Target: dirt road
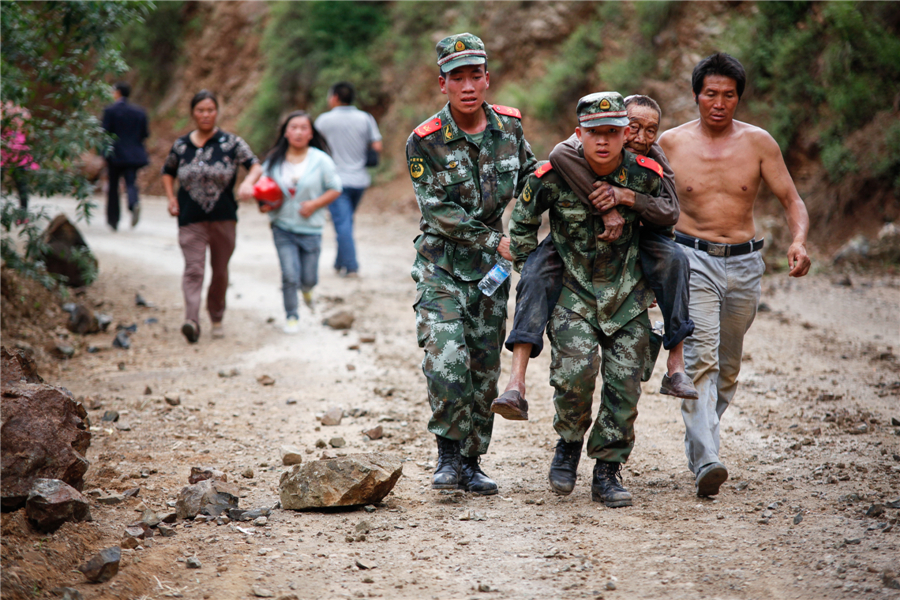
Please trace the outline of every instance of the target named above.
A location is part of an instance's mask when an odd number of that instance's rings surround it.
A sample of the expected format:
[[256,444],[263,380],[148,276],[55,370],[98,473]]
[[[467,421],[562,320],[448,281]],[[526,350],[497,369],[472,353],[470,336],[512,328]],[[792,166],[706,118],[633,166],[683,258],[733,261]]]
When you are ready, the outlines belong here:
[[[139,497],[116,506],[93,506],[94,523],[68,524],[51,537],[28,532],[20,513],[3,516],[4,597],[17,598],[22,584],[39,592],[61,584],[77,587],[86,598],[247,598],[295,594],[299,598],[609,598],[900,598],[900,590],[884,587],[883,570],[900,571],[900,509],[871,507],[900,499],[900,427],[890,425],[900,414],[898,279],[855,276],[851,286],[835,285],[835,275],[815,274],[799,281],[777,274],[764,278],[764,308],[747,337],[742,384],[723,422],[722,457],[732,475],[716,500],[696,498],[683,453],[683,426],[677,402],[658,394],[662,359],[640,400],[636,448],[623,476],[636,501],[632,508],[608,509],[590,500],[590,460],[582,460],[576,492],[562,499],[549,492],[546,476],[554,442],[548,351],[532,364],[529,375],[530,422],[497,421],[484,468],[500,485],[500,495],[486,498],[429,490],[436,445],[425,429],[428,413],[414,332],[412,262],[417,219],[363,210],[357,221],[363,278],[348,281],[333,274],[334,236],[326,230],[317,315],[302,312],[300,335],[284,335],[277,259],[265,218],[242,207],[227,302],[226,338],[187,346],[180,333],[182,260],[173,223],[160,199],[145,199],[143,220],[135,231],[108,232],[100,219],[82,230],[100,260],[101,276],[88,295],[119,323],[138,325],[131,351],[111,349],[109,333],[77,341],[104,348],[95,355],[83,351],[44,378],[86,398],[94,430],[86,488],[119,491],[140,486]],[[305,461],[320,456],[316,441],[341,436],[348,442],[336,454],[382,450],[404,458],[404,474],[393,493],[371,513],[361,509],[321,513],[275,510],[264,527],[179,523],[174,538],[154,537],[150,547],[125,552],[121,573],[109,583],[92,586],[70,570],[92,550],[116,544],[142,504],[162,512],[186,483],[191,465],[221,468],[242,489],[241,508],[274,506],[281,472],[278,446],[287,442],[309,450]],[[339,306],[355,312],[357,322],[347,334],[322,327],[321,317]],[[333,406],[366,412],[335,427],[320,427],[315,416]],[[129,431],[100,421],[108,409],[118,410]],[[388,436],[373,443],[360,433],[380,422]],[[180,394],[181,406],[171,407],[162,400],[165,393]],[[138,291],[156,307],[134,307]],[[187,557],[198,557],[201,568],[187,569]],[[256,382],[264,374],[276,379],[272,387]],[[71,214],[72,202],[53,202]]]

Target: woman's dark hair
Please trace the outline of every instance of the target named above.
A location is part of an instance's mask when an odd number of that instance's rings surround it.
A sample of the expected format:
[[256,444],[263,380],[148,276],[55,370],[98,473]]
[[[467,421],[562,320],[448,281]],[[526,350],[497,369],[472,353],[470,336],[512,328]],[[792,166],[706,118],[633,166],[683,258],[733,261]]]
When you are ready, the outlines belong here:
[[311,115],[305,111],[301,110],[297,110],[290,113],[286,116],[280,126],[278,136],[275,143],[265,156],[265,161],[268,161],[270,170],[282,163],[289,147],[289,143],[285,136],[286,128],[291,120],[298,117],[304,117],[309,119],[313,134],[309,146],[330,154],[330,150],[324,136],[315,128]]
[[695,67],[692,74],[692,88],[695,95],[699,95],[703,88],[706,77],[718,75],[727,77],[735,80],[739,100],[744,92],[746,80],[746,73],[741,63],[731,55],[720,52],[702,59]]
[[219,106],[216,95],[212,92],[206,89],[202,89],[193,96],[190,103],[190,108],[192,113],[197,104],[202,101],[208,99],[213,101],[217,110]]

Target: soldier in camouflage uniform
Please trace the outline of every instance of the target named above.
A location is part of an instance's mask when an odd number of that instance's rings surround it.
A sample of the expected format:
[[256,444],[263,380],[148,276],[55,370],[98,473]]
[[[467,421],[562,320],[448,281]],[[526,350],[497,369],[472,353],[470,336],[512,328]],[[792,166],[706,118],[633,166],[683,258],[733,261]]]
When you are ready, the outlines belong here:
[[450,98],[445,107],[414,130],[407,142],[408,168],[420,209],[422,234],[415,241],[417,253],[411,274],[417,285],[416,310],[418,344],[426,351],[422,364],[433,414],[427,428],[437,436],[438,463],[433,480],[434,489],[463,489],[482,494],[496,494],[497,486],[479,467],[479,456],[488,451],[494,421],[489,407],[497,394],[501,348],[505,333],[509,284],[508,280],[491,296],[484,295],[476,285],[502,256],[510,261],[509,239],[502,234],[501,217],[507,204],[520,192],[525,179],[534,169],[535,159],[522,130],[519,110],[483,102],[489,82],[484,45],[476,36],[466,33],[443,38],[437,45],[440,90]]
[[[564,264],[563,289],[551,317],[548,333],[552,349],[551,375],[556,411],[554,426],[564,442],[579,449],[574,453],[576,466],[583,439],[591,425],[591,404],[597,376],[602,371],[601,407],[588,439],[587,454],[597,460],[592,483],[592,498],[611,507],[632,505],[631,494],[622,487],[619,470],[633,448],[636,407],[641,391],[640,384],[650,332],[647,311],[655,296],[640,269],[637,227],[641,214],[630,208],[619,207],[618,212],[624,221],[619,239],[609,242],[598,238],[605,224],[602,216],[596,216],[548,162],[540,164],[526,184],[516,203],[510,227],[516,269],[520,269],[537,246],[537,235],[543,212],[550,210],[551,239]],[[606,92],[583,97],[578,104],[579,134],[589,166],[601,180],[651,196],[659,196],[662,188],[661,169],[657,163],[624,151],[624,129],[628,124],[624,102],[618,93]]]

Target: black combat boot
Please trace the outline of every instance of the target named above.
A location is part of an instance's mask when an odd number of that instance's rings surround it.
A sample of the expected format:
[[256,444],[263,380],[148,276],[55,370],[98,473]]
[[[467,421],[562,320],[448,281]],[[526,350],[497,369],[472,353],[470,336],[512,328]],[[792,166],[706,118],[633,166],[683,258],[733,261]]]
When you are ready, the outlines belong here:
[[459,482],[459,489],[465,489],[470,492],[482,495],[491,495],[499,493],[497,484],[486,475],[479,466],[479,457],[474,457],[462,457],[461,464],[461,472]]
[[556,494],[567,495],[573,491],[577,476],[577,470],[583,445],[583,439],[576,442],[567,442],[561,437],[557,443],[554,457],[551,463],[549,474],[550,487]]
[[607,462],[597,459],[593,472],[593,477],[591,489],[592,493],[592,500],[596,502],[602,502],[608,507],[614,508],[632,505],[632,494],[624,488],[620,472],[621,463],[613,462]]
[[438,460],[437,467],[433,475],[432,484],[432,489],[457,489],[460,481],[461,459],[458,441],[436,435],[438,450]]

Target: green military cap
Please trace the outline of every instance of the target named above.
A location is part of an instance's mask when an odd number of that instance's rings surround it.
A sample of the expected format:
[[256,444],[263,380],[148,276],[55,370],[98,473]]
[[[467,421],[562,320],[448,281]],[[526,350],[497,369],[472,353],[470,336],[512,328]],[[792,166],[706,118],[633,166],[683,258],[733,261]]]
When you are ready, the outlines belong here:
[[576,110],[580,127],[593,127],[603,125],[610,125],[622,127],[629,125],[624,99],[618,92],[599,92],[582,97],[578,102]]
[[456,68],[467,65],[478,65],[486,63],[487,56],[483,42],[480,38],[470,33],[462,33],[446,37],[437,43],[436,50],[438,57],[437,63],[443,73],[447,73]]

